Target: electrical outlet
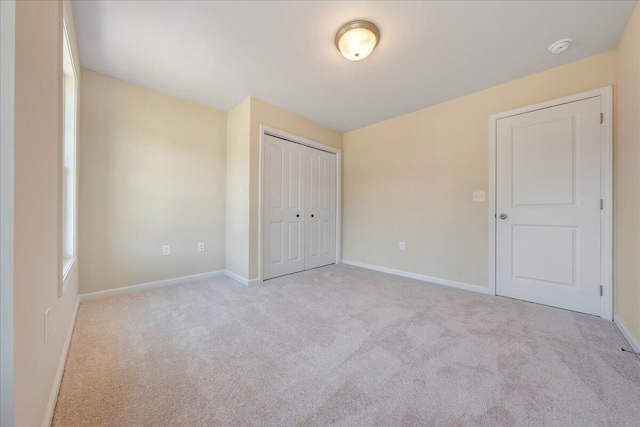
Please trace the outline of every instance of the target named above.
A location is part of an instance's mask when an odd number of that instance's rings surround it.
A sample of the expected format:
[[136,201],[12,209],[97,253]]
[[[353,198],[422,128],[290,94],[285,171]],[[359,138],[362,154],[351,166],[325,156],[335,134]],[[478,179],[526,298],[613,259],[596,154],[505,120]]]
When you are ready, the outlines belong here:
[[484,202],[485,200],[485,192],[483,191],[477,191],[473,192],[473,201],[476,202]]
[[171,246],[169,245],[163,245],[162,250],[162,254],[163,256],[167,256],[171,254]]
[[44,314],[44,343],[47,344],[49,339],[49,319],[50,309],[47,309]]
[[204,252],[205,250],[205,242],[199,242],[198,245],[198,252]]
[[405,242],[399,242],[399,250],[401,251],[405,251]]

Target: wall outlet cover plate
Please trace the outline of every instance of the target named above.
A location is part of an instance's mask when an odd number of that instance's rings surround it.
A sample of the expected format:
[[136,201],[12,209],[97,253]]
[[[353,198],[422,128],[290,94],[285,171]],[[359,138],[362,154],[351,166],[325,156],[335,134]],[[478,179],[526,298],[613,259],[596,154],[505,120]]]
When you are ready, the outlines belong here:
[[476,202],[484,202],[485,200],[485,191],[476,191],[474,192],[473,193],[473,201]]

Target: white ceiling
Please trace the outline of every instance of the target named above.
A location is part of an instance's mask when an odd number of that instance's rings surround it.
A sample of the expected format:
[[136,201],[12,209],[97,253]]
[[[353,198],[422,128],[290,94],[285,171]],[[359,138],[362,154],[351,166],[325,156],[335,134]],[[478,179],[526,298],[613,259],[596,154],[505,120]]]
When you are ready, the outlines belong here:
[[[516,1],[382,2],[284,1],[280,2],[148,1],[73,1],[82,66],[227,112],[250,94],[339,131],[348,131],[467,94],[616,47],[620,36],[635,5],[634,1]],[[335,32],[346,22],[355,19],[367,19],[377,24],[381,32],[380,44],[368,59],[357,62],[346,61],[334,45]],[[546,48],[553,42],[566,36],[575,39],[572,47],[562,55],[551,55]]]

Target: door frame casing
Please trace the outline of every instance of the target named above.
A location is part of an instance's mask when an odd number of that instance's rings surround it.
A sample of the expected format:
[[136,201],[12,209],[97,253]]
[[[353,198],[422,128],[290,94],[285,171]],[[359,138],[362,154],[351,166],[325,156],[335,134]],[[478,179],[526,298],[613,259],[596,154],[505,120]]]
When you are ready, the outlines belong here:
[[0,49],[0,102],[2,114],[0,118],[0,282],[0,426],[14,426],[15,382],[15,374],[14,351],[15,347],[14,312],[14,245],[15,155],[15,56],[16,4],[14,0],[0,1],[1,36]]
[[496,295],[496,240],[497,164],[497,121],[501,119],[561,105],[597,97],[601,98],[601,111],[603,115],[603,122],[601,126],[601,197],[603,201],[603,208],[601,214],[601,276],[600,281],[603,288],[603,294],[601,298],[600,317],[609,320],[613,320],[613,86],[607,86],[596,89],[536,104],[491,115],[489,119],[489,186],[488,193],[489,210],[488,214],[489,230],[489,294]]
[[264,210],[263,203],[264,199],[263,195],[264,187],[264,139],[265,135],[269,135],[312,148],[331,153],[336,155],[336,258],[335,263],[340,265],[341,255],[341,193],[342,185],[341,181],[342,163],[342,150],[334,147],[288,133],[284,131],[261,124],[260,129],[259,170],[259,223],[258,227],[259,241],[258,255],[259,273],[258,283],[262,283],[264,280],[263,270],[264,266],[263,259],[264,254],[263,247],[264,238],[263,234],[264,230]]

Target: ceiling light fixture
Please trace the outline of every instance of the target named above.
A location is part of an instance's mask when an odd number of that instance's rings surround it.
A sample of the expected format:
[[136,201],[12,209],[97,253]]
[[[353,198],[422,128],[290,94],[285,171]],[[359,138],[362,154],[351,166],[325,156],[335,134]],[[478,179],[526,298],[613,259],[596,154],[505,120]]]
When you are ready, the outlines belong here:
[[336,46],[345,58],[352,61],[359,61],[369,56],[377,45],[380,39],[380,33],[378,27],[374,24],[368,21],[362,20],[356,20],[347,23],[340,28],[336,34],[335,41]]
[[550,45],[548,49],[554,54],[558,54],[563,52],[567,50],[570,46],[573,40],[570,38],[566,38],[557,41]]

